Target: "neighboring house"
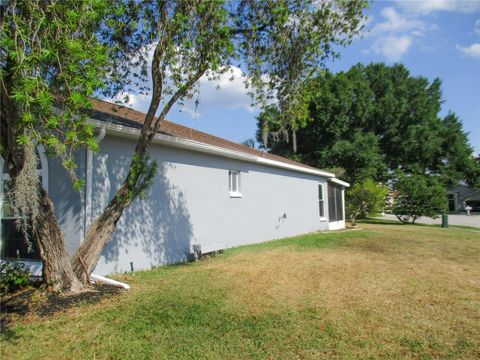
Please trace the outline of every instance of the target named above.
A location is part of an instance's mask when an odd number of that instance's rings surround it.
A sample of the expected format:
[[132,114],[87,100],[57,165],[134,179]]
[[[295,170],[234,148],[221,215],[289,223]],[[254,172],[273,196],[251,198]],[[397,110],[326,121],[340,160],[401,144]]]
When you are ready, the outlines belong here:
[[[335,178],[334,174],[238,144],[164,120],[149,151],[150,157],[158,162],[158,173],[146,199],[136,199],[124,213],[117,226],[112,240],[104,250],[94,273],[102,275],[149,268],[161,265],[182,262],[192,258],[194,249],[203,253],[317,231],[345,228],[344,189],[348,184]],[[40,148],[41,163],[38,170],[44,186],[53,200],[58,221],[65,236],[67,249],[71,255],[78,247],[89,225],[102,211],[126,176],[135,144],[145,115],[134,110],[96,100],[89,120],[97,129],[100,152],[84,151],[78,154],[79,171],[86,181],[85,191],[75,192],[66,173],[58,162],[44,157]],[[13,217],[5,200],[2,208],[1,251],[2,259],[14,257],[18,249],[21,259],[30,259],[38,272],[40,268],[37,253],[27,254],[22,234],[15,229]],[[3,172],[0,189],[4,189],[8,176]]]
[[447,192],[448,206],[448,210],[451,212],[464,212],[466,211],[465,207],[470,206],[473,212],[474,211],[480,212],[480,190],[468,187],[464,185],[460,185],[452,189]]

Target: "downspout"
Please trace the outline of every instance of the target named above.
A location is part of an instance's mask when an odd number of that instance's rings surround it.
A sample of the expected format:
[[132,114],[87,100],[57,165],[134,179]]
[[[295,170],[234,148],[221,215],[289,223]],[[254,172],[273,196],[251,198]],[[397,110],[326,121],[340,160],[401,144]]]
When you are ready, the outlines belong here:
[[105,284],[125,289],[125,290],[129,290],[130,286],[127,284],[111,279],[95,274],[92,273],[90,276],[91,281]]
[[[85,192],[84,225],[84,236],[86,236],[87,230],[91,223],[92,199],[92,191],[93,183],[92,185],[93,169],[93,150],[87,149],[86,165],[85,188]],[[100,128],[97,136],[95,140],[98,145],[105,137],[106,133],[105,128]]]

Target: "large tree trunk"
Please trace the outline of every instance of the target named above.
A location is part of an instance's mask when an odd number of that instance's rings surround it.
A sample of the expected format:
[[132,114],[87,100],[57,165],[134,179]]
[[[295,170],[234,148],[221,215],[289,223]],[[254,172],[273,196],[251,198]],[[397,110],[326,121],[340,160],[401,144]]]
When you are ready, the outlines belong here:
[[43,266],[43,281],[47,285],[49,290],[56,292],[60,291],[79,292],[84,289],[83,285],[79,280],[72,269],[69,255],[65,249],[63,236],[55,215],[53,205],[45,190],[41,189],[39,194],[40,206],[37,226],[34,234],[34,238],[39,247]]
[[135,173],[132,167],[135,156],[142,159],[146,156],[147,150],[157,130],[158,126],[152,124],[154,121],[156,112],[160,103],[160,96],[161,90],[155,87],[156,85],[154,80],[154,87],[152,101],[145,119],[142,130],[135,149],[129,171],[127,176],[123,183],[102,213],[89,227],[84,240],[71,259],[72,268],[78,278],[84,282],[88,282],[89,276],[94,270],[104,248],[111,239],[117,223],[121,217],[125,209],[130,205],[133,200],[129,194],[135,190],[140,175]]
[[[54,211],[53,204],[45,190],[39,186],[39,214],[33,239],[37,244],[39,249],[43,265],[43,282],[48,285],[49,290],[56,291],[62,290],[76,292],[81,291],[83,286],[74,273],[71,266],[69,256],[65,249],[63,236],[56,218]],[[13,180],[23,167],[24,159],[24,152],[22,147],[16,141],[18,134],[18,119],[20,115],[16,106],[9,96],[8,87],[2,78],[0,89],[1,96],[0,129],[0,142],[4,159],[4,165],[8,170],[10,176]],[[6,81],[8,82],[9,74],[7,74]]]
[[133,191],[135,194],[142,176],[135,172],[134,158],[144,160],[147,155],[148,149],[163,120],[172,107],[200,78],[205,73],[206,68],[201,66],[198,71],[189,78],[182,87],[178,88],[166,104],[157,118],[155,116],[160,104],[162,93],[164,74],[165,69],[160,66],[160,62],[163,51],[163,45],[160,41],[156,47],[152,62],[152,99],[143,124],[142,129],[133,154],[128,175],[101,215],[90,225],[84,240],[71,260],[73,269],[78,278],[84,282],[88,281],[88,277],[95,268],[102,251],[111,239],[117,223],[126,209],[134,199],[130,195]]
[[124,211],[129,206],[129,202],[121,201],[124,195],[128,190],[128,184],[123,184],[103,212],[89,227],[84,240],[71,259],[72,268],[78,278],[84,282],[88,282],[89,276],[93,271],[97,263],[103,249],[111,238],[115,229],[117,223]]

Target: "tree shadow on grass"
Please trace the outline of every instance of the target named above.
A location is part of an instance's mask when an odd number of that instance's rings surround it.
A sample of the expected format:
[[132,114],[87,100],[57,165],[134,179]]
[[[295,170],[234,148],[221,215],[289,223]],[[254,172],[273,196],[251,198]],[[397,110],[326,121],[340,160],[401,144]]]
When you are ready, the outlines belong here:
[[77,294],[67,295],[48,293],[33,287],[23,290],[7,296],[3,296],[0,305],[0,339],[8,341],[13,341],[19,337],[12,328],[19,320],[38,317],[42,318],[49,317],[80,305],[94,304],[106,298],[114,298],[126,290],[107,285],[95,285],[91,290]]

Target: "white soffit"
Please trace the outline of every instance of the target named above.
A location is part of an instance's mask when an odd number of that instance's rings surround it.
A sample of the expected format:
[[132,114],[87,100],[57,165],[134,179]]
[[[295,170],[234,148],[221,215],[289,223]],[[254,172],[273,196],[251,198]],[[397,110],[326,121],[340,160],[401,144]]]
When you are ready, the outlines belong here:
[[[279,168],[325,177],[332,178],[331,181],[335,180],[339,184],[348,187],[350,184],[334,178],[335,174],[317,169],[310,169],[296,165],[270,159],[259,156],[208,144],[192,140],[161,134],[155,134],[154,142],[174,147],[182,148],[200,152],[212,154],[229,158],[237,159]],[[140,129],[130,127],[122,125],[109,123],[104,121],[95,120],[90,118],[88,122],[94,126],[104,128],[108,131],[121,134],[126,137],[137,138],[140,133]]]

